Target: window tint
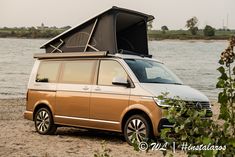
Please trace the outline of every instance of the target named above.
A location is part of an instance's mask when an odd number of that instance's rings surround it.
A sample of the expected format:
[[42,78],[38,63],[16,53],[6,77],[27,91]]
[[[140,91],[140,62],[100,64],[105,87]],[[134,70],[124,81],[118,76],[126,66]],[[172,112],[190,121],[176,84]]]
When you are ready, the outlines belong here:
[[64,68],[61,79],[61,82],[66,83],[73,83],[86,84],[90,84],[92,81],[92,77],[94,73],[94,70],[96,61],[94,60],[81,60],[77,61],[68,61],[64,63]]
[[39,68],[36,78],[36,82],[56,82],[58,74],[60,63],[58,62],[41,62]]
[[113,78],[116,77],[121,77],[126,79],[127,81],[127,75],[125,71],[121,65],[116,61],[108,60],[102,60],[100,64],[100,68],[99,72],[98,83],[100,85],[112,85]]

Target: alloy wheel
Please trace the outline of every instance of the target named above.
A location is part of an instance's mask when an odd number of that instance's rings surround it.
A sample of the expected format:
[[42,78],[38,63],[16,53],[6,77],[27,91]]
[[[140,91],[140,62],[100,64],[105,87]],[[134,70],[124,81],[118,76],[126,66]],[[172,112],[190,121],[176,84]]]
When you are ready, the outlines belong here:
[[39,112],[38,113],[36,117],[36,126],[38,131],[42,133],[46,132],[48,129],[50,125],[50,121],[48,112],[44,111],[46,110],[42,110]]
[[139,119],[133,119],[128,123],[127,130],[127,134],[129,141],[131,141],[133,144],[134,140],[138,140],[136,141],[139,142],[143,141],[146,137],[147,133],[146,127],[143,121]]

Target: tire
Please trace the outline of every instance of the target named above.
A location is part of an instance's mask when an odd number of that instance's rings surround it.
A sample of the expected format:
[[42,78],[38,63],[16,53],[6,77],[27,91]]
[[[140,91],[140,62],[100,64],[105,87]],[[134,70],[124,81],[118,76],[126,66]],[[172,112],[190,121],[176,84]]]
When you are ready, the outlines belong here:
[[144,140],[151,138],[151,126],[145,115],[134,115],[130,117],[129,117],[125,124],[124,129],[124,136],[128,144],[132,145],[133,144],[135,140],[139,143],[143,141]]
[[36,131],[40,134],[46,135],[50,135],[55,133],[57,129],[57,127],[54,123],[52,115],[49,109],[45,108],[40,108],[36,113],[34,118],[35,126]]

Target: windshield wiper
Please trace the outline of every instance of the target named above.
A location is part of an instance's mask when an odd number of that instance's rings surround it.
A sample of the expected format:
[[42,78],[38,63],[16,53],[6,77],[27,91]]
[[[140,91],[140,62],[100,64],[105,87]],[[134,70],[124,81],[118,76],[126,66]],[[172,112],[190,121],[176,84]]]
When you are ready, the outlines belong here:
[[180,85],[184,85],[181,83],[169,83],[171,84]]
[[163,82],[154,81],[152,82],[144,82],[147,83],[153,83],[166,84],[171,84],[180,85],[184,85],[180,83],[175,83]]

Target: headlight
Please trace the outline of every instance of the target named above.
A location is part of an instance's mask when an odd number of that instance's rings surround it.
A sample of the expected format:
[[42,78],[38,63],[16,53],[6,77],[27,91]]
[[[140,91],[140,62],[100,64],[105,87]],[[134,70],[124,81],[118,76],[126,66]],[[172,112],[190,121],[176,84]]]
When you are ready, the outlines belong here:
[[168,108],[172,106],[167,104],[166,105],[165,100],[161,100],[157,98],[153,98],[155,102],[158,106],[164,108]]

